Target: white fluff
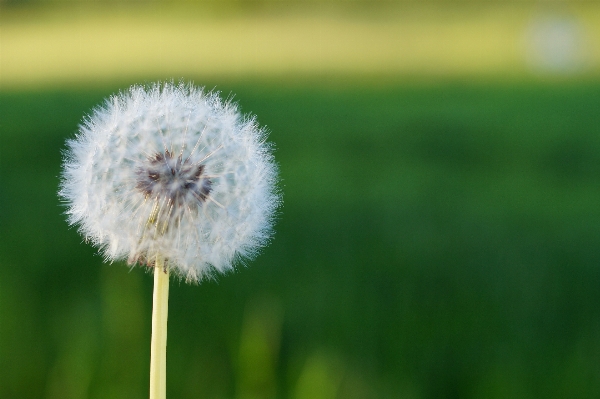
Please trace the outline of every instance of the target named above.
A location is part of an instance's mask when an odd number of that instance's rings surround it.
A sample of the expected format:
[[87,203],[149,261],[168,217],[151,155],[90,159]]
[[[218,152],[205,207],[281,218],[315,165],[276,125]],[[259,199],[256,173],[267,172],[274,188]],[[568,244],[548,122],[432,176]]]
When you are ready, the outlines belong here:
[[217,271],[224,272],[231,269],[236,261],[252,258],[271,236],[274,213],[280,204],[280,196],[276,187],[277,170],[264,129],[258,126],[254,117],[242,117],[235,104],[222,101],[217,93],[207,93],[190,85],[166,83],[147,87],[133,86],[126,92],[110,97],[85,120],[75,138],[67,143],[61,187],[59,194],[68,204],[68,223],[78,226],[85,238],[100,248],[106,259],[112,261],[126,259],[131,263],[152,265],[158,255],[166,260],[166,267],[190,281],[199,281]]

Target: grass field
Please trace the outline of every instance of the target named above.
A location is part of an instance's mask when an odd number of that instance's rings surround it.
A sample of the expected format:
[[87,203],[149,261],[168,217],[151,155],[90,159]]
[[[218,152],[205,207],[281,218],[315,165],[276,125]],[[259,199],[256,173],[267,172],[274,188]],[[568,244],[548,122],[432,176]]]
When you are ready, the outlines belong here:
[[[304,81],[233,81],[217,86],[226,94],[235,93],[244,111],[255,113],[270,129],[280,167],[285,201],[273,244],[247,269],[199,286],[174,283],[171,288],[167,381],[169,398],[588,398],[600,396],[600,206],[600,83],[525,84],[476,84],[453,80],[431,84],[321,82],[317,79]],[[0,398],[147,398],[152,277],[138,268],[130,271],[122,264],[106,265],[65,221],[56,194],[64,139],[71,137],[84,114],[117,88],[0,91],[0,238]]]

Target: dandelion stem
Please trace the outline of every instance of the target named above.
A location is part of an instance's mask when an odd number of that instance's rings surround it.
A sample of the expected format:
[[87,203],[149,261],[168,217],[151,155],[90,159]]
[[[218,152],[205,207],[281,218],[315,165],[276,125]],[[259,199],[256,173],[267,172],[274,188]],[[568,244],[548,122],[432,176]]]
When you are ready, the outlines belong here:
[[169,282],[169,273],[164,267],[164,261],[159,255],[157,257],[154,273],[154,285],[153,302],[152,325],[151,351],[150,372],[150,399],[166,399],[166,354],[167,332],[168,304]]

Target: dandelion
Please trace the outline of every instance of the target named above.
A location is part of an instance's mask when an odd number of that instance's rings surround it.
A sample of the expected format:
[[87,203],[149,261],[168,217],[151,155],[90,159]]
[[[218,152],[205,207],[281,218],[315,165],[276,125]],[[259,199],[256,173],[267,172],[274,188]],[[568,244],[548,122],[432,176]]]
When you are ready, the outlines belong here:
[[191,85],[165,83],[148,87],[134,86],[127,91],[111,97],[84,120],[76,137],[68,142],[59,194],[67,204],[68,223],[77,226],[86,240],[97,246],[107,261],[127,260],[130,265],[136,264],[153,268],[155,277],[151,374],[151,397],[164,398],[164,379],[168,290],[168,275],[172,273],[193,283],[231,270],[236,263],[252,259],[271,237],[273,216],[280,203],[280,197],[276,187],[277,171],[264,129],[259,127],[254,117],[242,116],[235,104],[221,100],[217,93],[204,91]]

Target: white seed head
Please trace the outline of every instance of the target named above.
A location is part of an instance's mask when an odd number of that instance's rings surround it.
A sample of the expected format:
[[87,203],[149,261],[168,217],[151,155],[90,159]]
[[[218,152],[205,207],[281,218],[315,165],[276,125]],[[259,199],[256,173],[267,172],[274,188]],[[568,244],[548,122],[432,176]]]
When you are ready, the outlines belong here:
[[190,281],[199,281],[218,272],[230,270],[236,262],[254,257],[271,237],[274,213],[280,204],[280,195],[277,189],[277,170],[264,129],[258,126],[254,117],[242,117],[235,104],[222,101],[217,93],[206,92],[191,85],[165,83],[149,87],[133,86],[128,91],[111,97],[84,120],[75,138],[67,142],[61,186],[59,194],[68,206],[67,212],[69,224],[77,225],[86,239],[99,247],[106,259],[111,261],[125,259],[131,264],[137,263],[152,266],[158,257],[164,258],[166,267]]

